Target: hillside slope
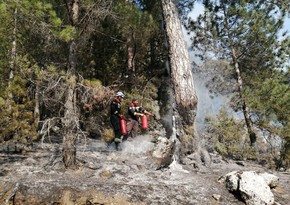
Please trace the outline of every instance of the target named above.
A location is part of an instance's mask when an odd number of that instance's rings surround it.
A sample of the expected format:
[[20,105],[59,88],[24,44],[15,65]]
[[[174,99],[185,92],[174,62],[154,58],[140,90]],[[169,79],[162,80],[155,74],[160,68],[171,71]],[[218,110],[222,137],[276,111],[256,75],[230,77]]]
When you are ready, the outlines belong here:
[[[221,157],[212,155],[212,162],[211,167],[205,167],[198,169],[188,165],[181,165],[173,162],[168,168],[156,170],[151,157],[151,151],[154,146],[152,135],[142,135],[131,141],[124,142],[121,151],[115,151],[112,146],[108,147],[104,142],[96,139],[87,139],[78,143],[77,151],[78,162],[81,166],[76,170],[65,170],[62,164],[61,145],[52,143],[34,144],[32,150],[23,154],[1,152],[0,159],[0,203],[29,205],[50,204],[68,205],[79,204],[114,204],[118,205],[141,204],[155,205],[160,204],[172,205],[207,204],[240,205],[245,204],[226,190],[225,186],[217,181],[219,177],[235,170],[251,170],[263,172],[270,170],[250,162],[243,162],[242,166],[233,161],[224,161]],[[273,192],[277,203],[285,205],[290,201],[289,173],[272,172],[281,179],[279,186]],[[215,200],[213,195],[220,195],[220,201]]]

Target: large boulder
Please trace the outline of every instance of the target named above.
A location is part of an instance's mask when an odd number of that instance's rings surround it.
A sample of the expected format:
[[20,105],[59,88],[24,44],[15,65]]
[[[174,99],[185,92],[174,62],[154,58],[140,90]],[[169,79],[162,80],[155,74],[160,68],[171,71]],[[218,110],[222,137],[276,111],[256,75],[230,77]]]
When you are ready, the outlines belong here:
[[270,188],[277,186],[278,182],[278,178],[274,175],[266,173],[257,173],[254,171],[243,171],[245,172],[238,171],[234,171],[220,178],[219,182],[224,182],[228,190],[241,196],[247,205],[270,205],[274,204],[274,196]]

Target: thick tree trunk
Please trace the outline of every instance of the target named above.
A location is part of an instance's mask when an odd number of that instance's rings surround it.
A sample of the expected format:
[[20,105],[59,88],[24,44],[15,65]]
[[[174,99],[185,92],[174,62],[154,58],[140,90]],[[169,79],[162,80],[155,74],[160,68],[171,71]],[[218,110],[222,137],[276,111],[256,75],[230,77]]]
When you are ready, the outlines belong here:
[[[66,101],[64,106],[65,110],[63,121],[64,128],[63,149],[63,160],[66,168],[72,168],[72,169],[76,167],[76,132],[78,125],[78,118],[76,112],[75,105],[74,100],[75,102],[75,87],[76,81],[75,72],[77,61],[76,54],[77,48],[76,43],[76,39],[72,38],[70,43],[69,56],[69,66],[67,73],[67,82],[68,86],[67,95]],[[78,21],[79,11],[79,0],[74,0],[70,11],[68,12],[72,14],[71,19],[73,28],[76,30],[76,26]]]
[[[192,139],[195,131],[194,124],[196,114],[197,102],[197,98],[194,85],[192,71],[192,67],[189,58],[188,50],[186,48],[184,40],[184,37],[182,33],[181,24],[177,10],[173,0],[161,0],[162,4],[163,15],[167,37],[168,46],[169,50],[169,58],[170,74],[172,81],[173,85],[173,89],[175,100],[175,105],[173,105],[173,109],[175,112],[173,117],[175,124],[171,127],[176,128],[176,133],[177,137],[180,137],[182,143],[187,143],[187,145],[183,144],[183,149],[185,146],[187,150],[182,152],[190,153],[194,151],[194,145],[188,145],[188,143],[193,143]],[[186,135],[187,135],[186,140],[182,140],[182,138]]]
[[186,124],[193,124],[195,118],[195,114],[197,102],[192,73],[192,67],[189,59],[189,55],[185,45],[184,38],[183,33],[182,35],[181,25],[176,7],[172,0],[162,0],[163,13],[165,22],[165,26],[168,39],[169,51],[169,57],[171,73],[171,77],[173,81],[174,87],[175,97],[178,109],[183,119]]
[[252,147],[255,144],[256,140],[256,135],[254,131],[252,123],[250,118],[248,106],[243,97],[243,83],[242,79],[238,62],[235,49],[233,48],[230,50],[232,51],[232,55],[235,71],[237,76],[238,90],[240,98],[242,102],[242,108],[245,121],[249,136]]
[[76,134],[75,132],[77,128],[78,123],[78,119],[76,113],[74,103],[74,99],[75,81],[74,76],[70,76],[68,80],[69,84],[68,86],[67,97],[65,104],[65,112],[63,122],[64,128],[63,149],[63,160],[66,168],[72,168],[72,169],[76,167]]

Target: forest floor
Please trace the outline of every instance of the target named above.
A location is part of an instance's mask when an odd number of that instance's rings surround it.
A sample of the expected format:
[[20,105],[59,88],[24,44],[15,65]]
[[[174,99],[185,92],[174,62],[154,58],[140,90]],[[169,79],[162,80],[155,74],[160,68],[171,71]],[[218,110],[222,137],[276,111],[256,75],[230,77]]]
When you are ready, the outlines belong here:
[[108,147],[105,142],[95,139],[87,139],[78,143],[77,150],[77,156],[79,167],[75,170],[65,170],[62,161],[61,144],[55,143],[36,143],[31,150],[23,153],[0,152],[0,204],[38,205],[42,204],[65,205],[91,205],[95,204],[112,205],[131,205],[135,204],[162,205],[191,205],[198,204],[214,205],[218,204],[225,205],[240,205],[245,204],[239,198],[228,192],[224,185],[218,182],[218,178],[232,171],[254,171],[271,173],[279,177],[279,185],[273,190],[276,204],[286,205],[290,203],[290,174],[286,172],[279,172],[268,170],[267,168],[250,161],[237,162],[232,160],[223,161],[221,157],[212,155],[212,166],[199,169],[190,166],[173,163],[167,168],[157,170],[153,165],[151,154],[154,145],[150,135],[142,135],[131,141],[124,142],[121,151],[115,151],[112,146]]

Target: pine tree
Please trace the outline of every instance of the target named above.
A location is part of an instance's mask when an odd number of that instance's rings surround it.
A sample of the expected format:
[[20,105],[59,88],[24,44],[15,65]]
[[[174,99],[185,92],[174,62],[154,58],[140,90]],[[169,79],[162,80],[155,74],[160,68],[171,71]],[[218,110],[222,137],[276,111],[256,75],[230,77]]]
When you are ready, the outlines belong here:
[[[5,19],[1,25],[5,25],[5,33],[3,32],[1,36],[6,38],[5,43],[1,44],[2,48],[0,54],[3,58],[1,69],[6,71],[1,73],[1,79],[2,89],[1,96],[6,105],[1,107],[1,114],[4,127],[1,127],[3,139],[6,140],[14,140],[24,142],[29,142],[37,137],[36,133],[37,121],[34,121],[36,107],[34,101],[34,78],[35,74],[39,69],[38,65],[35,65],[35,55],[33,54],[37,53],[37,47],[32,49],[33,45],[28,43],[27,39],[31,39],[31,42],[37,43],[39,39],[34,38],[34,34],[46,26],[40,26],[53,19],[53,16],[51,12],[51,5],[46,3],[42,3],[38,1],[27,1],[9,1],[4,3],[0,3],[0,7],[2,11],[0,15],[2,19]],[[46,15],[50,13],[50,19]],[[33,50],[35,53],[31,52]]]
[[285,58],[277,55],[281,50],[282,45],[279,46],[276,40],[279,31],[283,24],[285,6],[275,5],[275,1],[250,1],[246,0],[238,1],[225,1],[216,2],[208,1],[203,1],[206,10],[204,14],[198,18],[197,22],[191,21],[188,25],[195,33],[193,47],[203,50],[205,49],[216,54],[215,56],[219,58],[231,60],[237,81],[238,101],[235,102],[238,108],[242,109],[252,146],[256,140],[256,135],[254,131],[253,122],[250,109],[244,93],[247,77],[259,70],[264,70],[275,69],[285,62]]
[[76,86],[77,80],[76,73],[79,62],[77,57],[78,49],[79,45],[85,41],[86,41],[86,37],[90,32],[92,28],[90,26],[95,24],[97,20],[101,17],[108,15],[107,12],[111,5],[111,1],[100,1],[96,4],[92,1],[84,1],[74,0],[70,1],[65,1],[67,10],[68,17],[68,28],[72,29],[72,34],[69,40],[68,63],[66,85],[67,83],[67,90],[65,98],[64,107],[64,115],[62,121],[64,127],[63,150],[63,159],[64,163],[67,168],[76,168],[76,137],[77,131],[80,127],[79,123],[79,119],[77,110],[76,93]]

